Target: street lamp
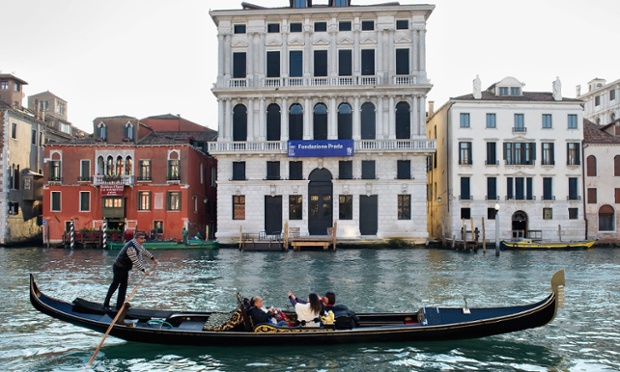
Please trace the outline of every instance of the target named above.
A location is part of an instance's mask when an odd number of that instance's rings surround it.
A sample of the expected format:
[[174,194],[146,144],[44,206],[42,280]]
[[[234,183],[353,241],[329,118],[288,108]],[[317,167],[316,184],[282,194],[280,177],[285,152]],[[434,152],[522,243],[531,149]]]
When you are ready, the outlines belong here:
[[496,213],[495,216],[495,254],[498,258],[500,254],[499,251],[499,213],[500,207],[499,203],[496,203],[495,206]]

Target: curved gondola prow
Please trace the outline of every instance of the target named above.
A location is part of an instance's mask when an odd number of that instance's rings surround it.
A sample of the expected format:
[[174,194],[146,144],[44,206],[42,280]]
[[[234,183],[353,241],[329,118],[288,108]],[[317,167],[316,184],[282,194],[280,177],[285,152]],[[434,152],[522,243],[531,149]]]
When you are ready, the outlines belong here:
[[564,269],[559,269],[561,270],[556,271],[552,277],[551,282],[552,290],[555,294],[557,298],[557,307],[564,307],[564,296],[565,278],[565,274]]

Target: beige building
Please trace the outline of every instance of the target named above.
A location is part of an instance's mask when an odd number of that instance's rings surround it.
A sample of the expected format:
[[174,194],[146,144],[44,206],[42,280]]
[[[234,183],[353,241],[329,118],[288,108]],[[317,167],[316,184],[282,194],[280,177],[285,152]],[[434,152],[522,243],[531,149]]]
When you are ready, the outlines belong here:
[[[584,101],[584,119],[589,120],[598,125],[605,125],[616,122],[620,119],[620,79],[607,83],[606,79],[595,78],[588,83],[588,92],[582,93],[581,85],[577,87],[577,94],[578,98]],[[616,135],[620,135],[620,130],[617,132],[612,132]]]
[[41,238],[40,218],[42,178],[41,172],[43,161],[43,145],[45,138],[45,124],[37,119],[30,111],[21,106],[24,96],[23,87],[26,82],[10,74],[0,74],[0,165],[0,241],[0,245],[9,245],[40,242]]
[[68,102],[48,91],[28,96],[28,109],[33,112],[36,118],[46,123],[46,140],[49,142],[57,142],[71,139],[72,138],[84,138],[86,133],[73,126],[68,119]]
[[600,126],[589,121],[584,120],[584,156],[585,160],[584,175],[586,196],[585,207],[588,237],[597,238],[604,242],[620,242],[620,222],[618,218],[617,208],[620,203],[620,137],[614,134],[618,125],[613,123],[605,126]]

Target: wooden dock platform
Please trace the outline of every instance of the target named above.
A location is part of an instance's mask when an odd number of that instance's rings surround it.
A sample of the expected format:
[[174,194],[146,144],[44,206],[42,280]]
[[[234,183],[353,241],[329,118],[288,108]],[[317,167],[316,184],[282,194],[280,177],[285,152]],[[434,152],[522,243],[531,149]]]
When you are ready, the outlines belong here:
[[264,232],[260,232],[258,233],[241,233],[239,243],[239,250],[269,251],[285,250],[289,247],[285,247],[281,234],[267,234]]
[[[326,236],[322,237],[318,236],[314,236],[310,237],[296,238],[290,241],[290,245],[296,250],[300,250],[304,247],[321,247],[326,251],[329,247],[329,246],[333,244],[331,237]],[[333,249],[335,250],[335,244]]]

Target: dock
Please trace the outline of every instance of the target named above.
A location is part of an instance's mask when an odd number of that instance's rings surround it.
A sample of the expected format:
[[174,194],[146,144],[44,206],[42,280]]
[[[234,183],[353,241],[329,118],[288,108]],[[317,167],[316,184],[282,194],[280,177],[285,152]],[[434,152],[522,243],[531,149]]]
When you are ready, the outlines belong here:
[[327,235],[314,235],[300,236],[300,227],[288,227],[288,221],[285,222],[283,232],[274,232],[270,234],[264,231],[256,233],[244,233],[242,227],[240,227],[238,245],[240,250],[269,251],[286,251],[291,247],[297,251],[304,249],[317,248],[327,250],[331,248],[336,251],[337,240],[336,238],[337,224],[335,220],[333,226],[326,229]]
[[268,234],[264,231],[257,233],[240,233],[239,246],[239,250],[266,251],[279,251],[287,249],[284,244],[282,234],[276,233],[272,234]]
[[333,227],[327,228],[327,234],[325,235],[300,236],[300,231],[299,227],[288,227],[288,222],[285,223],[284,245],[287,247],[291,246],[295,250],[299,251],[303,248],[308,248],[312,247],[317,248],[321,248],[325,250],[329,249],[330,244],[335,252],[337,240],[336,237],[337,225],[337,221],[334,220]]

